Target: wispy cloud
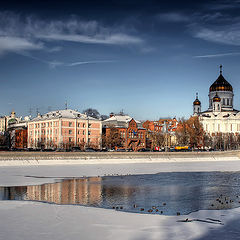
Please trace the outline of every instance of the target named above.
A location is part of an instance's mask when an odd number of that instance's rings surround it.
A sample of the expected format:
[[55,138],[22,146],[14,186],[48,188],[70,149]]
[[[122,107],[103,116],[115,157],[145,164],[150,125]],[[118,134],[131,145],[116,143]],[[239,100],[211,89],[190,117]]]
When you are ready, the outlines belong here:
[[200,25],[197,29],[193,30],[193,36],[204,40],[213,42],[218,43],[225,44],[229,45],[240,46],[240,24],[238,23],[235,24],[231,24],[223,26],[222,25],[220,29],[218,26],[214,26],[202,27]]
[[47,51],[54,52],[61,50],[61,47],[54,47],[48,50],[44,43],[50,42],[57,42],[61,41],[82,43],[89,44],[123,45],[131,45],[142,44],[145,40],[131,33],[127,28],[121,27],[117,28],[116,26],[105,26],[96,21],[83,21],[76,17],[72,17],[64,20],[43,20],[30,16],[25,17],[9,12],[0,12],[0,52],[23,50],[33,50],[46,48]]
[[16,52],[22,51],[25,50],[39,50],[44,48],[44,45],[41,43],[36,42],[26,39],[18,37],[6,36],[0,36],[0,54],[2,54],[7,51]]
[[224,10],[240,8],[240,1],[238,0],[217,0],[206,4],[205,6],[209,11],[209,9],[212,10]]
[[46,60],[33,56],[30,54],[26,52],[17,53],[17,54],[28,58],[29,58],[47,65],[51,68],[53,69],[57,67],[74,67],[80,65],[92,64],[107,63],[111,63],[118,62],[115,60],[102,60],[84,61],[77,61],[69,63],[67,63],[55,60],[51,61]]
[[68,34],[59,34],[51,33],[49,34],[45,34],[37,35],[37,38],[46,40],[51,41],[62,41],[77,42],[81,43],[98,44],[108,44],[117,45],[132,44],[136,44],[144,42],[139,38],[127,35],[128,34],[110,34],[108,35],[100,34],[93,36],[89,36],[77,34],[72,34],[74,35]]
[[65,64],[63,65],[66,66],[71,67],[79,65],[90,64],[105,63],[113,63],[118,61],[112,60],[101,60],[97,61],[81,61]]
[[190,16],[186,15],[182,13],[172,12],[168,12],[170,13],[166,13],[158,14],[156,17],[158,20],[168,22],[188,22],[190,20]]
[[203,55],[193,56],[193,58],[215,58],[229,56],[235,56],[240,55],[240,52],[235,52],[233,53],[225,53],[215,54]]

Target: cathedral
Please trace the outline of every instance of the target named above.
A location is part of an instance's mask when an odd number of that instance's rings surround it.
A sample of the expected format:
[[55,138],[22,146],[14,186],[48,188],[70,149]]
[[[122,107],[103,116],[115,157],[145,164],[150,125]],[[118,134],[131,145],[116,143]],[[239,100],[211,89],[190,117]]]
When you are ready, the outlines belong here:
[[230,83],[223,77],[222,72],[222,66],[220,66],[220,74],[216,81],[210,86],[209,91],[209,106],[207,110],[202,112],[201,109],[201,103],[198,98],[198,93],[195,100],[193,103],[193,115],[198,116],[202,124],[203,124],[204,130],[213,136],[217,133],[231,133],[238,134],[240,131],[240,111],[234,109],[233,104],[234,103],[233,99],[234,95],[233,93],[233,89]]

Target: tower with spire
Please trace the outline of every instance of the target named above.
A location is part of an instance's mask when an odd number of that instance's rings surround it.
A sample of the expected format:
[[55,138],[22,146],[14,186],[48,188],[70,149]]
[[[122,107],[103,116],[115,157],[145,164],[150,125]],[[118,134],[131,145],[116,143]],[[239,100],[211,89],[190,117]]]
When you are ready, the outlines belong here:
[[215,111],[216,109],[214,110],[214,106],[217,103],[214,104],[214,100],[217,94],[217,97],[221,99],[220,100],[221,111],[233,111],[233,98],[234,94],[233,93],[233,89],[230,83],[223,77],[222,72],[222,65],[220,65],[220,72],[219,76],[215,82],[210,86],[209,91],[209,106],[208,110],[210,111]]
[[196,116],[200,114],[201,112],[201,103],[198,98],[198,93],[196,93],[196,98],[193,103],[193,115]]

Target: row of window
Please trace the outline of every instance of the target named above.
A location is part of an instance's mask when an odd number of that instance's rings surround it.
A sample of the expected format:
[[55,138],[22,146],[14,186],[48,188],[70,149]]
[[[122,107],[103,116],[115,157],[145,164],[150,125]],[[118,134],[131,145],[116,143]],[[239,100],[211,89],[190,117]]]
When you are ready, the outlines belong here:
[[[37,123],[35,124],[35,128],[40,128],[40,126],[43,127],[52,127],[52,126],[56,127],[58,126],[58,122],[49,122],[45,123]],[[77,125],[78,127],[82,127],[85,128],[86,126],[86,124],[84,123],[78,123]],[[71,127],[73,126],[73,122],[69,122],[68,126]],[[92,126],[93,125],[89,123],[88,126],[88,128],[91,128]]]
[[[128,138],[143,138],[143,133],[138,133],[134,131],[130,131],[128,134]],[[125,132],[121,131],[120,134],[121,138],[123,138],[124,140],[125,136]]]
[[[219,132],[223,131],[223,126],[220,125],[222,124],[214,124],[213,122],[212,127],[213,131],[217,131]],[[226,133],[228,131],[233,131],[234,126],[232,125],[234,124],[224,124],[225,129]],[[206,131],[211,130],[207,128],[209,128],[209,124],[206,124],[205,127]],[[240,131],[240,124],[236,124],[237,128],[237,131]]]
[[143,133],[139,133],[132,131],[133,132],[129,132],[128,137],[131,138],[143,138]]
[[50,127],[54,126],[57,127],[58,126],[58,122],[46,122],[48,123],[43,123],[39,124],[41,123],[36,123],[35,126],[35,128],[40,128],[40,126],[43,127]]
[[[43,130],[45,129],[41,130],[41,132],[44,136],[46,132],[47,135],[51,134],[49,135],[51,135],[53,131],[51,130],[53,129],[47,130]],[[40,133],[40,131],[39,130],[35,130],[35,135],[39,135]],[[70,135],[74,133],[73,132],[72,130],[68,130],[68,132]],[[55,132],[56,136],[58,134],[58,130],[56,129],[55,128]],[[34,131],[30,131],[30,136],[32,136],[33,132]],[[88,135],[91,135],[91,131],[88,131]],[[81,134],[81,132],[82,131],[78,130],[78,134]],[[85,135],[85,130],[84,131],[83,129],[82,134]]]
[[[52,137],[48,138],[37,138],[36,141],[38,142],[42,142],[40,141],[44,142],[49,141],[53,141],[57,142],[57,137],[53,138]],[[30,140],[33,144],[34,139],[32,138]]]

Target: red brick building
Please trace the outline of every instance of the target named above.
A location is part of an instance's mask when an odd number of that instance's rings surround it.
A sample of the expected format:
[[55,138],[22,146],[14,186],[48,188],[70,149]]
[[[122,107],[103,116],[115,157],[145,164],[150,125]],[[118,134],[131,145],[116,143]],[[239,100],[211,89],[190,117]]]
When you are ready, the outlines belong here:
[[111,129],[116,129],[119,134],[121,141],[120,147],[116,147],[116,148],[129,149],[136,151],[143,148],[146,148],[146,129],[142,127],[142,125],[140,121],[135,120],[131,117],[127,115],[123,115],[111,114],[110,118],[107,119],[103,121],[102,126],[103,124],[103,133],[107,138],[111,133]]
[[153,132],[169,132],[167,133],[175,132],[177,128],[178,122],[176,118],[172,118],[174,119],[160,119],[157,121],[150,121],[148,120],[143,123],[143,127]]
[[[172,118],[174,119],[160,119],[157,121],[150,121],[148,120],[143,123],[143,128],[147,129],[146,138],[146,144],[147,148],[155,149],[169,148],[173,145],[175,144],[176,140],[175,132],[177,128],[178,124],[178,122],[176,118]],[[160,137],[164,138],[164,140],[161,145],[156,139]]]
[[15,148],[20,149],[26,149],[28,144],[27,140],[28,138],[28,130],[26,129],[19,129],[15,130]]

